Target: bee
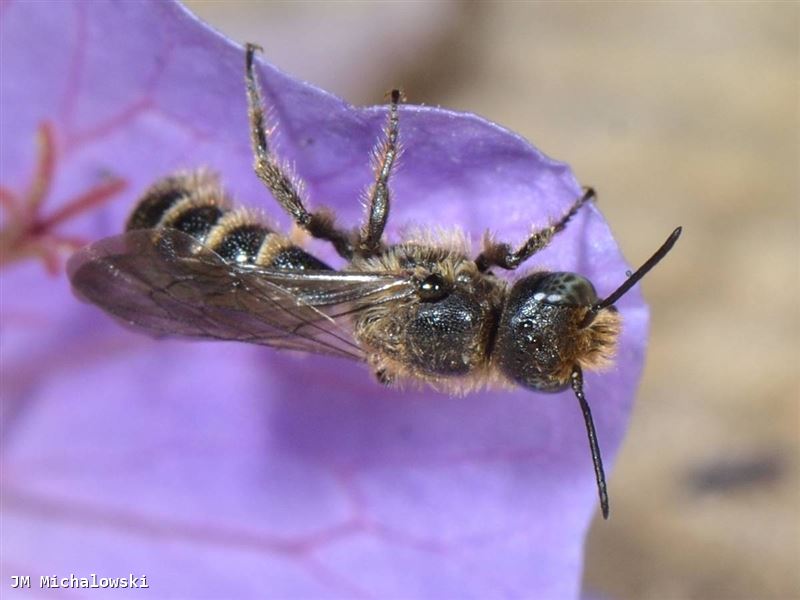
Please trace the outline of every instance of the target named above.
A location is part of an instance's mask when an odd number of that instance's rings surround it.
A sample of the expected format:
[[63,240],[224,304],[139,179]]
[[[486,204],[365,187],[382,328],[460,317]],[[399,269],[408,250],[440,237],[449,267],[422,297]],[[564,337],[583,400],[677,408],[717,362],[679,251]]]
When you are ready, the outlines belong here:
[[383,385],[410,380],[458,394],[490,384],[517,386],[539,392],[555,392],[572,387],[584,417],[603,517],[608,518],[609,501],[599,445],[589,405],[583,392],[583,371],[600,369],[612,362],[622,320],[613,304],[670,251],[682,231],[677,227],[653,256],[606,298],[600,300],[591,282],[577,273],[537,271],[509,283],[493,274],[492,269],[514,270],[545,246],[595,194],[588,188],[554,224],[534,232],[519,248],[488,240],[476,258],[469,258],[466,244],[438,244],[424,238],[387,245],[383,235],[390,207],[389,179],[399,155],[399,91],[391,91],[388,115],[376,152],[374,183],[369,189],[365,222],[353,231],[340,229],[329,211],[308,211],[300,182],[285,169],[271,148],[261,93],[254,67],[255,45],[246,45],[245,76],[255,173],[298,227],[314,237],[329,242],[348,265],[337,271],[271,228],[254,212],[234,207],[214,174],[204,171],[177,174],[157,182],[144,193],[126,223],[126,233],[91,244],[70,258],[67,270],[76,294],[129,326],[154,335],[240,341],[299,351],[325,354],[365,362]]

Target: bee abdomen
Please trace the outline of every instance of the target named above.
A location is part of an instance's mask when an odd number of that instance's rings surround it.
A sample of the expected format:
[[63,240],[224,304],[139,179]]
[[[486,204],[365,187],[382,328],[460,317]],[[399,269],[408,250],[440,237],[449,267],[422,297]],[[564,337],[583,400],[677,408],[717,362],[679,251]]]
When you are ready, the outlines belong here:
[[126,230],[168,228],[176,229],[193,237],[214,251],[227,261],[238,264],[248,264],[283,270],[326,270],[331,269],[324,263],[295,245],[286,237],[271,230],[258,213],[244,209],[231,209],[231,203],[213,174],[203,171],[192,173],[180,174],[163,179],[147,190],[127,221]]
[[273,255],[270,265],[270,267],[282,270],[330,270],[329,266],[312,255],[298,247],[293,245],[289,245],[280,250]]
[[295,245],[287,237],[272,231],[260,221],[258,216],[245,209],[237,209],[226,213],[208,233],[204,241],[206,245],[226,260],[240,264],[242,263],[283,270],[330,270],[329,266]]
[[190,206],[184,211],[176,215],[172,221],[164,225],[177,229],[202,241],[222,217],[226,213],[221,207],[212,205],[204,206]]
[[188,197],[190,192],[177,177],[169,177],[149,188],[137,204],[126,222],[125,231],[154,228],[159,225],[165,213],[171,209],[174,205]]
[[258,264],[262,266],[269,266],[268,256],[262,256],[262,247],[268,251],[269,246],[277,242],[279,237],[262,224],[255,222],[252,216],[243,211],[231,211],[224,215],[222,219],[211,229],[205,241],[206,245],[227,261],[238,263]]
[[229,201],[222,190],[216,177],[207,171],[177,174],[158,181],[147,190],[137,204],[126,223],[126,230],[147,229],[162,227],[175,227],[201,240],[228,209]]

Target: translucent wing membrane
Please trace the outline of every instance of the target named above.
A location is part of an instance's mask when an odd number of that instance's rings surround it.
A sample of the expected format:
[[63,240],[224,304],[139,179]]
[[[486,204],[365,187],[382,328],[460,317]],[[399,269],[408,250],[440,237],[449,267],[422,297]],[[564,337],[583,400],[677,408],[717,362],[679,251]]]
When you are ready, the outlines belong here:
[[415,292],[415,285],[410,279],[389,273],[351,273],[332,271],[279,271],[230,263],[192,237],[173,229],[133,231],[99,241],[75,254],[68,263],[68,272],[75,291],[81,298],[102,308],[128,326],[156,335],[237,341],[364,360],[364,353],[353,339],[350,315],[372,305],[397,299]]

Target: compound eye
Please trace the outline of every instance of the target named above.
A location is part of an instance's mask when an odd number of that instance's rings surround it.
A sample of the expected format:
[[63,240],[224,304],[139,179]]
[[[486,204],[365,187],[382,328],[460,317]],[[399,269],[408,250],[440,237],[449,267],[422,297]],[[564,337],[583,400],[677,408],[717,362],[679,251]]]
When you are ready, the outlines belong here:
[[439,274],[431,274],[424,279],[419,285],[419,295],[421,300],[425,302],[429,302],[438,300],[446,296],[448,291],[444,280]]
[[565,272],[555,272],[546,274],[536,281],[533,291],[533,299],[543,303],[564,306],[591,306],[599,300],[594,287],[589,280],[575,273]]

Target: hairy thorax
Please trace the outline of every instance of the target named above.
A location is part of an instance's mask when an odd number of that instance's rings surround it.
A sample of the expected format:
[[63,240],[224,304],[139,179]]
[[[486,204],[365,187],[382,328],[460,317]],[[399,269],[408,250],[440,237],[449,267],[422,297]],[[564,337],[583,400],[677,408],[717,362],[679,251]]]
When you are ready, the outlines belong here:
[[472,388],[479,379],[483,384],[490,367],[491,348],[499,320],[506,284],[491,275],[480,273],[473,262],[460,249],[411,242],[389,247],[385,252],[374,257],[354,262],[352,268],[362,271],[387,271],[412,276],[419,284],[420,292],[402,299],[375,303],[358,314],[355,324],[355,336],[367,352],[369,361],[386,384],[399,379],[417,379],[449,391],[459,391]]

